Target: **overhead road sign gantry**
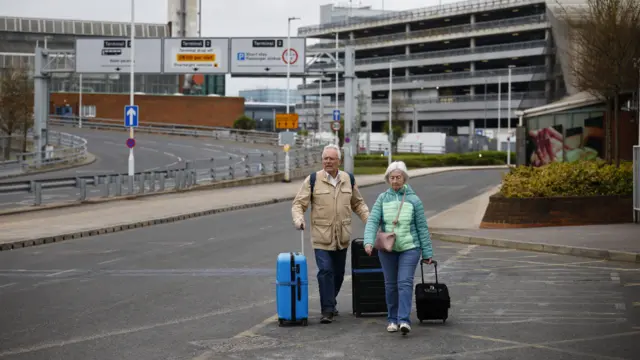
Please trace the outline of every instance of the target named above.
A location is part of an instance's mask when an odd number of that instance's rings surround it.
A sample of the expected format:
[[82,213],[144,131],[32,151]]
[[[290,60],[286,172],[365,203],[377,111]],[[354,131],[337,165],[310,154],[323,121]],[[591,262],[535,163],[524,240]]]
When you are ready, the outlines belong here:
[[270,38],[262,37],[260,38],[231,38],[230,71],[232,76],[286,76],[287,72],[287,62],[289,62],[290,76],[301,76],[306,74],[306,39],[301,37],[290,37],[290,48],[287,49],[287,37],[280,37]]
[[163,67],[164,73],[195,73],[218,74],[228,73],[229,69],[228,63],[229,53],[229,38],[165,38],[163,43],[164,53],[164,58]]
[[126,127],[138,127],[139,111],[139,109],[138,105],[125,105],[124,110],[124,117],[125,121],[124,122]]
[[[77,38],[75,41],[75,69],[76,73],[129,73],[131,65],[131,40],[120,38]],[[137,74],[153,74],[162,73],[162,40],[159,38],[135,38],[134,60],[135,64],[134,71]]]

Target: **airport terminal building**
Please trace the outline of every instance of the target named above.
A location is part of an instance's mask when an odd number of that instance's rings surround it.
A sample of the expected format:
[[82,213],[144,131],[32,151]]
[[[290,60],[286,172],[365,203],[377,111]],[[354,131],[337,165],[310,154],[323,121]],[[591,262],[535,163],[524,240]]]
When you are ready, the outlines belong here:
[[[35,46],[64,50],[75,49],[75,38],[92,37],[100,37],[130,38],[130,23],[122,22],[24,18],[0,16],[0,68],[8,68],[26,64],[33,68]],[[135,91],[140,93],[169,95],[184,92],[184,83],[179,75],[153,74],[136,74],[135,79]],[[83,92],[92,93],[107,93],[116,94],[129,92],[129,73],[121,74],[83,74]],[[225,95],[225,76],[205,76],[200,78],[194,86],[199,94],[206,95],[210,94]],[[51,92],[79,92],[79,74],[58,74],[52,75]],[[145,38],[172,37],[172,30],[170,24],[152,24],[136,23],[136,37]]]
[[[307,99],[296,106],[303,127],[328,129],[335,103],[335,64],[330,58],[336,54],[336,34],[339,38],[337,49],[340,59],[344,59],[344,46],[347,41],[355,47],[355,70],[357,78],[371,78],[372,102],[372,132],[381,132],[383,123],[388,121],[389,75],[392,64],[392,99],[401,105],[402,119],[408,132],[441,132],[451,135],[480,134],[489,129],[485,135],[495,137],[498,126],[506,137],[507,121],[511,121],[512,131],[518,125],[515,111],[547,104],[564,96],[566,92],[560,56],[557,56],[549,12],[545,0],[472,0],[438,6],[397,12],[382,12],[366,8],[360,8],[350,16],[332,17],[326,15],[326,7],[321,10],[323,24],[298,28],[298,36],[321,40],[317,44],[307,45],[307,57],[312,60],[308,71],[321,72],[325,75],[322,85],[322,105]],[[298,95],[317,97],[320,91],[319,80],[307,78],[298,88]],[[338,82],[339,107],[343,113],[344,89],[342,80]],[[511,113],[508,115],[508,83],[511,67]]]

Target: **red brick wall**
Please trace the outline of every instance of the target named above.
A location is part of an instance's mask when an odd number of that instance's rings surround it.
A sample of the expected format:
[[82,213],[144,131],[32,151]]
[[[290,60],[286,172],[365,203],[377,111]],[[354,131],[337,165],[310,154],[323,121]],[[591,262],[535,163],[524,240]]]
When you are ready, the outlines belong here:
[[[232,127],[234,121],[244,113],[244,98],[238,97],[177,96],[149,95],[135,95],[135,103],[140,107],[140,123],[147,122],[172,123],[190,125]],[[123,119],[124,106],[129,104],[129,94],[96,94],[88,93],[83,95],[83,105],[96,105],[96,118]],[[74,108],[74,113],[78,114],[79,93],[51,93],[50,112],[54,113],[55,106],[60,106],[67,103]]]
[[633,221],[632,210],[632,197],[612,196],[569,197],[547,198],[506,198],[498,194],[491,197],[480,227],[485,228],[519,228],[553,226],[625,223]]

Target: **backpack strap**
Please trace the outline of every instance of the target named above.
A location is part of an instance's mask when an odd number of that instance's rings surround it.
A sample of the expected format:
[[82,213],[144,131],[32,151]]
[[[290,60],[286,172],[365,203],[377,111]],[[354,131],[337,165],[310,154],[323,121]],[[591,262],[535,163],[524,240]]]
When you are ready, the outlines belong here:
[[316,180],[316,172],[312,172],[310,175],[310,201],[312,201],[314,189],[315,184]]

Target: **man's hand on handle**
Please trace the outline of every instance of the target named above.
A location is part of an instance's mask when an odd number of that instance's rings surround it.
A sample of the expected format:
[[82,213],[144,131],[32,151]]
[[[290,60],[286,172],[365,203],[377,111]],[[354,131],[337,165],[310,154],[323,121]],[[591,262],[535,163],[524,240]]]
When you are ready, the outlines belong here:
[[299,220],[297,220],[294,224],[296,229],[299,230],[304,230],[305,228],[305,223],[303,219]]

